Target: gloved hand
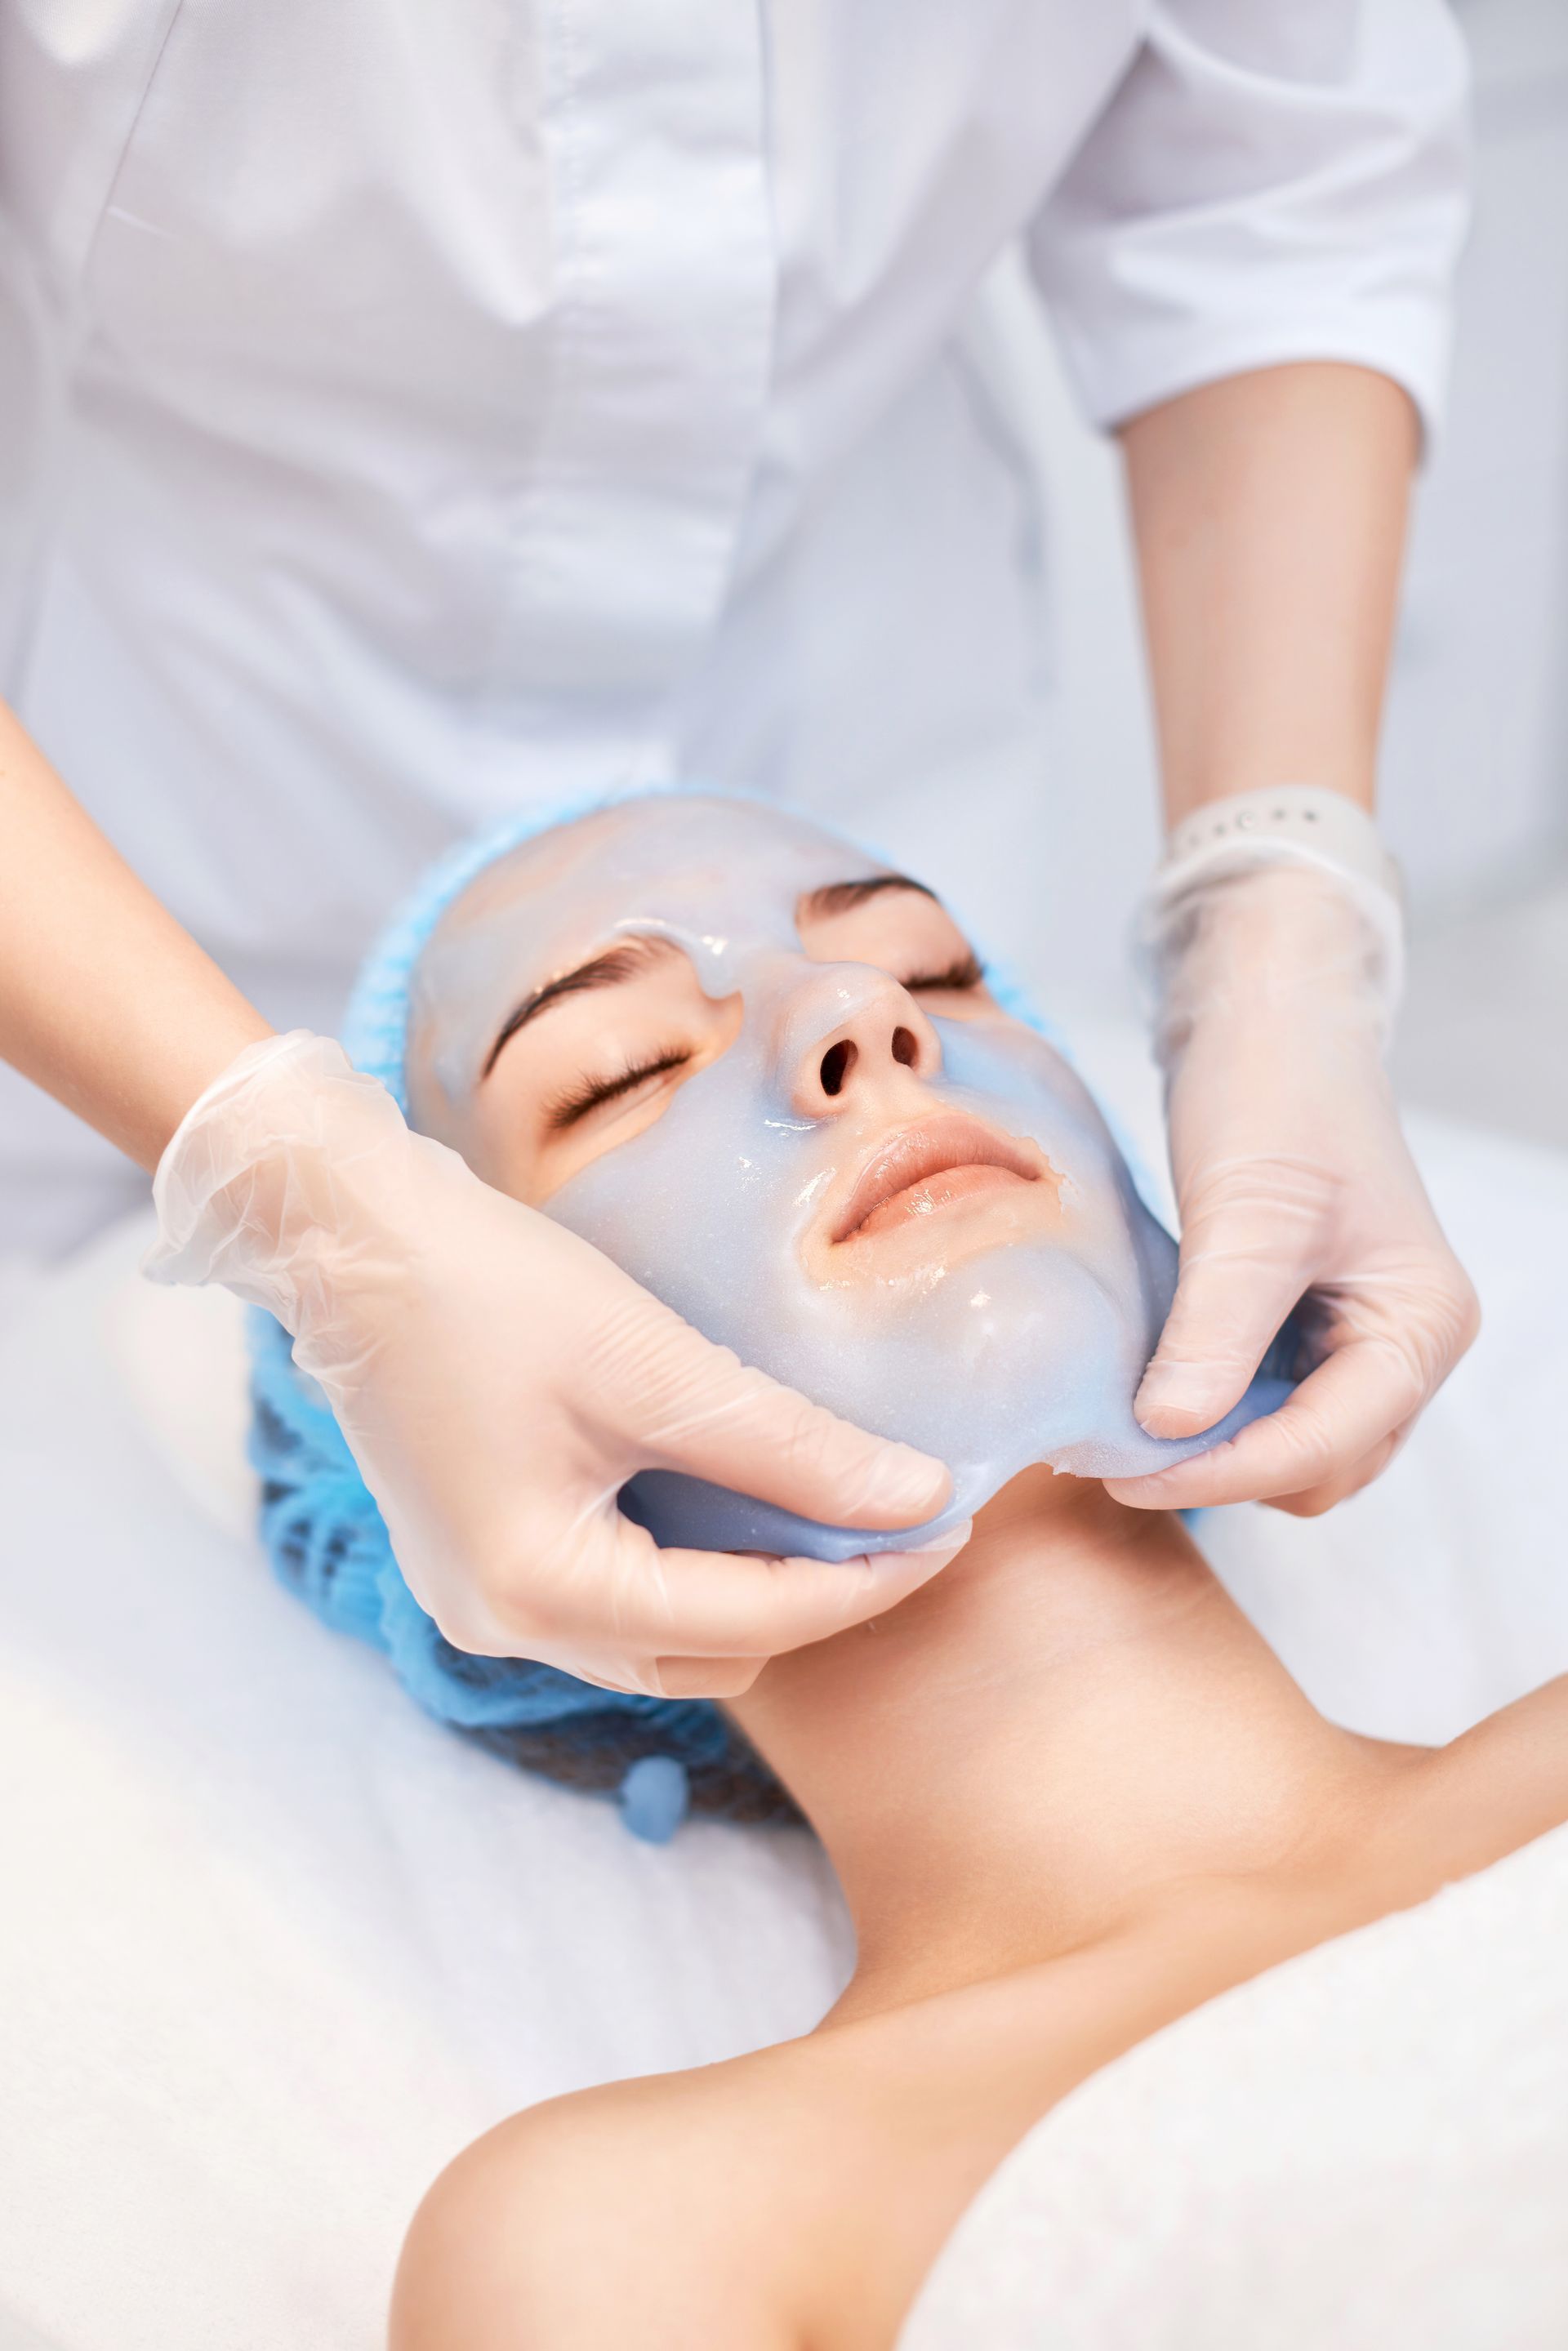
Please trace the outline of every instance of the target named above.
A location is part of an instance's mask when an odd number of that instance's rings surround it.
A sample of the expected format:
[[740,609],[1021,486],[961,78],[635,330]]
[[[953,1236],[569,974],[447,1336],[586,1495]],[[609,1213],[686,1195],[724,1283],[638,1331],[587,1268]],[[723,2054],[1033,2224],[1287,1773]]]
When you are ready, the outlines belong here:
[[1186,1436],[1212,1426],[1240,1398],[1272,1336],[1302,1296],[1308,1376],[1286,1405],[1211,1451],[1150,1477],[1108,1482],[1122,1502],[1163,1509],[1261,1499],[1298,1514],[1316,1514],[1375,1477],[1477,1332],[1476,1294],[1443,1237],[1401,1133],[1381,1059],[1399,942],[1396,902],[1359,881],[1303,861],[1208,874],[1155,912],[1145,942],[1159,1001],[1155,1040],[1166,1074],[1170,1152],[1181,1225],[1180,1281],[1163,1334],[1134,1404],[1138,1419],[1155,1436]]
[[299,1031],[248,1049],[197,1102],[169,1145],[154,1179],[162,1237],[144,1270],[164,1281],[218,1281],[274,1313],[296,1337],[295,1361],[322,1384],[386,1521],[399,1568],[448,1640],[466,1651],[543,1661],[607,1687],[679,1697],[738,1695],[771,1655],[821,1638],[894,1605],[943,1566],[967,1537],[962,1527],[932,1550],[830,1563],[664,1550],[617,1510],[617,1489],[640,1468],[678,1468],[829,1522],[881,1528],[917,1524],[936,1514],[951,1487],[942,1464],[852,1428],[708,1342],[580,1238],[484,1184],[452,1150],[412,1133],[382,1085],[354,1071],[335,1042]]

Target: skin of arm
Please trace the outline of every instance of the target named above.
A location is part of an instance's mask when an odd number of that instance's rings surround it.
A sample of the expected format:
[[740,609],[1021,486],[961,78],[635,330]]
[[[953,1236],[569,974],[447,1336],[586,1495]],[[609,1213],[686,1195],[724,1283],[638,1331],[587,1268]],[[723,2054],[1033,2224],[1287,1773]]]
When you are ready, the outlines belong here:
[[11,712],[0,705],[0,1055],[149,1170],[192,1102],[242,1050],[271,1034],[270,1026],[129,868],[64,785]]
[[[1191,894],[1164,938],[1160,1019],[1170,1151],[1183,1238],[1178,1291],[1134,1407],[1150,1434],[1173,1437],[1210,1427],[1234,1403],[1291,1308],[1310,1298],[1312,1330],[1302,1386],[1276,1412],[1196,1460],[1113,1488],[1120,1499],[1149,1509],[1261,1499],[1297,1514],[1317,1514],[1378,1475],[1478,1330],[1475,1292],[1447,1243],[1403,1136],[1385,1071],[1379,998],[1368,983],[1368,933],[1347,895],[1277,865]],[[1237,791],[1291,784],[1322,787],[1371,809],[1418,421],[1404,389],[1374,370],[1324,361],[1266,370],[1207,385],[1133,420],[1124,434],[1166,797],[1170,822]]]
[[1393,380],[1360,366],[1316,361],[1271,368],[1207,384],[1151,410],[1122,429],[1168,822],[1173,826],[1201,804],[1263,783],[1308,782],[1334,789],[1370,810],[1419,428],[1411,399]]

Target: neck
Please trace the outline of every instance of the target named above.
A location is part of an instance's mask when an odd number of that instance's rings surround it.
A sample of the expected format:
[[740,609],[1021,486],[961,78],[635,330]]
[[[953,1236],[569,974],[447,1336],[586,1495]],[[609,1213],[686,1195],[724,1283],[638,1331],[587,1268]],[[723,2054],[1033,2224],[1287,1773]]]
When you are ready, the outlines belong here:
[[1376,1749],[1325,1722],[1226,1595],[1175,1520],[1113,1505],[1098,1486],[1035,1470],[1015,1480],[977,1519],[972,1542],[938,1577],[883,1619],[772,1662],[734,1713],[816,1826],[837,1869],[856,1927],[859,1958],[851,2004],[884,2006],[1037,1962],[1110,1934],[1191,1884],[1275,1871],[1331,1835],[1379,1769]]

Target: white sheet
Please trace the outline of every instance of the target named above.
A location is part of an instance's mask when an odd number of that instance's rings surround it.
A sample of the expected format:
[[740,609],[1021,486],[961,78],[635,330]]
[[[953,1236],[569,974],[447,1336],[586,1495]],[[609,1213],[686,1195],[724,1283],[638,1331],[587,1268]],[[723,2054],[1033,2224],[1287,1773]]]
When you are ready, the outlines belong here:
[[1304,1955],[1194,2012],[1091,2079],[1043,2120],[988,2183],[952,2237],[899,2337],[904,2351],[1563,2351],[1568,2330],[1568,1828],[1431,1901]]
[[[138,1232],[111,1237],[21,1304],[0,1342],[0,2309],[62,2351],[372,2351],[401,2227],[427,2179],[465,2139],[517,2105],[596,2078],[701,2062],[804,2028],[832,1997],[848,1956],[836,1896],[806,1839],[698,1826],[661,1852],[634,1844],[608,1808],[539,1787],[421,1720],[372,1656],[328,1635],[269,1579],[248,1535],[235,1330],[225,1301],[138,1285]],[[1209,1521],[1206,1538],[1319,1698],[1367,1729],[1439,1736],[1568,1664],[1568,1595],[1559,1524],[1568,1168],[1549,1155],[1434,1129],[1422,1137],[1440,1204],[1481,1282],[1490,1333],[1379,1489],[1321,1522],[1245,1510]]]
[[[149,1425],[168,1425],[165,1396],[129,1395],[121,1369],[145,1357],[147,1287],[130,1288],[140,1234],[115,1236],[38,1298],[0,1344],[0,2305],[66,2351],[375,2351],[401,2230],[433,2173],[473,2135],[520,2104],[599,2078],[705,2061],[805,2028],[834,1995],[847,1955],[834,1890],[807,1837],[696,1826],[664,1851],[636,1844],[609,1807],[545,1789],[419,1718],[373,1656],[329,1635],[273,1582],[250,1541],[223,1532],[224,1468],[188,1460],[183,1492]],[[205,1359],[236,1369],[223,1301],[175,1300],[222,1344]],[[166,1352],[187,1383],[204,1357],[200,1342]],[[219,1423],[234,1388],[207,1396]]]

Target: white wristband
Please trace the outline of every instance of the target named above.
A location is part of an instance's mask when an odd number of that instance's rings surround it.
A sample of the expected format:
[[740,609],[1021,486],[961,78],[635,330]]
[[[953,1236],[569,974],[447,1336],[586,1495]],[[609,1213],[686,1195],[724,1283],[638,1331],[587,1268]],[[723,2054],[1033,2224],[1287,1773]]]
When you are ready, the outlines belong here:
[[1301,863],[1326,873],[1364,916],[1380,946],[1378,980],[1385,1024],[1390,1023],[1402,991],[1404,969],[1404,908],[1401,872],[1369,815],[1343,795],[1317,786],[1283,785],[1234,794],[1205,805],[1174,828],[1142,906],[1139,933],[1145,949],[1187,897],[1197,889],[1272,865]]
[[1402,894],[1398,865],[1383,844],[1373,818],[1342,794],[1318,787],[1288,785],[1233,794],[1200,808],[1173,829],[1154,887],[1166,901],[1179,895],[1191,879],[1261,863],[1298,860],[1349,874],[1385,891],[1398,903]]

